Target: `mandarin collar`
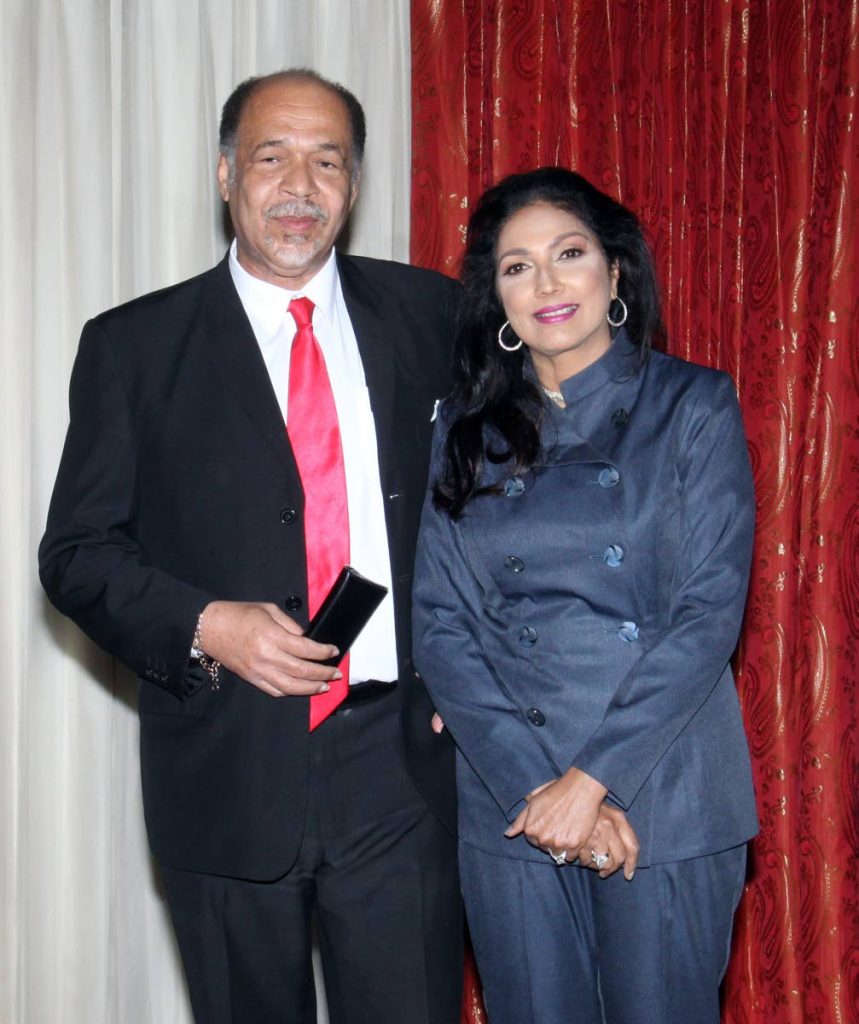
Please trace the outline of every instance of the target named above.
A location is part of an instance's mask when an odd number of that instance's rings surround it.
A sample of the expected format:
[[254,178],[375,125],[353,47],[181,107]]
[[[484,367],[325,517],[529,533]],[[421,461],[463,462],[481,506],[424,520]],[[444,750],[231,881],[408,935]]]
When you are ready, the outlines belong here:
[[[561,382],[560,389],[567,407],[592,393],[609,381],[622,381],[634,376],[640,364],[640,349],[630,341],[625,329],[621,328],[607,351],[585,369]],[[523,370],[527,377],[539,385],[539,381],[530,358],[525,358]]]

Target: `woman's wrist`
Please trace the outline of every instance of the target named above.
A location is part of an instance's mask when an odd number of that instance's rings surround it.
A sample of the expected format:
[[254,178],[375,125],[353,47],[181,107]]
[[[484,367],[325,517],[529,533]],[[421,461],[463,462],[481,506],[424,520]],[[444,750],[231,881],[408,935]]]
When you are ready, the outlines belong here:
[[608,789],[604,785],[582,770],[572,765],[565,773],[563,777],[568,783],[583,791],[594,798],[600,804],[608,794]]

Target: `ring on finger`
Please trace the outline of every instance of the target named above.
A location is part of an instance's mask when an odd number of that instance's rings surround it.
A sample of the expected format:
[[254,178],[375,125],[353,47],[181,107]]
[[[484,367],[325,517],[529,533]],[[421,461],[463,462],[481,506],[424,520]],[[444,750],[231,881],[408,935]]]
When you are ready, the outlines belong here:
[[549,854],[557,866],[562,866],[566,863],[567,855],[567,850],[562,850],[556,853],[549,850]]
[[592,849],[591,852],[591,861],[598,870],[604,868],[612,856],[609,852],[599,853]]

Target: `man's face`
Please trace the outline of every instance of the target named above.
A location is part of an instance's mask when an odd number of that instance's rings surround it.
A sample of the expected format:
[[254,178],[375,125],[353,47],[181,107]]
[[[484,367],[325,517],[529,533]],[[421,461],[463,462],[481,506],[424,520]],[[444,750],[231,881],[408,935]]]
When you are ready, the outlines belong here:
[[260,87],[247,102],[239,124],[233,180],[227,159],[221,154],[218,166],[219,191],[228,204],[236,237],[239,263],[251,274],[270,283],[297,291],[324,265],[357,196],[358,182],[352,180],[352,140],[348,111],[337,94],[309,79],[276,79]]

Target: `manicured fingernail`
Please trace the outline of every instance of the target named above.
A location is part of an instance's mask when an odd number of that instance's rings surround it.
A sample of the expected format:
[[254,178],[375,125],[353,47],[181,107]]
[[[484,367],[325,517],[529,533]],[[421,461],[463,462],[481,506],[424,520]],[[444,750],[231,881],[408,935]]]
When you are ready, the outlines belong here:
[[317,692],[322,693],[328,692],[330,688],[328,684],[327,683],[323,683],[320,687],[319,691]]
[[335,670],[335,675],[332,677],[336,680],[342,679],[343,678],[342,674],[339,670]]

